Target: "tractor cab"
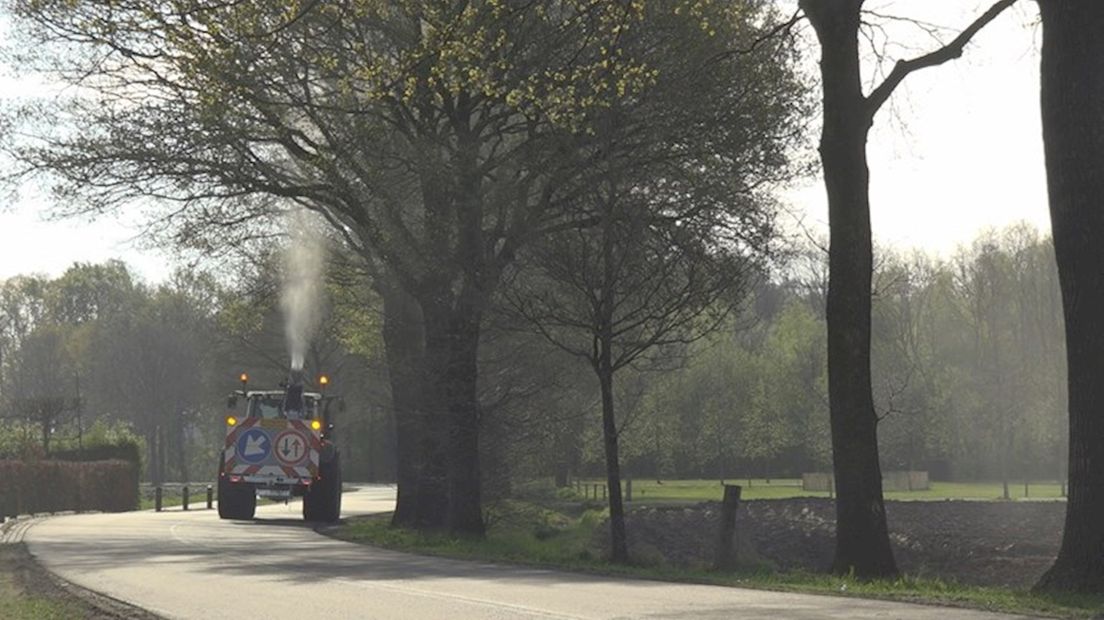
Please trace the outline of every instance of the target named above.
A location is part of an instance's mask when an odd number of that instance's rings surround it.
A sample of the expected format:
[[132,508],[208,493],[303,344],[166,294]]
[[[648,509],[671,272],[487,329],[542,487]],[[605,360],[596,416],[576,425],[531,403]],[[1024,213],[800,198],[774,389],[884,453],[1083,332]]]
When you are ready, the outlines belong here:
[[286,391],[273,391],[251,391],[246,393],[246,404],[245,413],[246,417],[255,417],[267,419],[287,419],[306,420],[317,418],[321,409],[322,394],[314,392],[303,392],[302,397],[302,406],[290,408],[286,406]]

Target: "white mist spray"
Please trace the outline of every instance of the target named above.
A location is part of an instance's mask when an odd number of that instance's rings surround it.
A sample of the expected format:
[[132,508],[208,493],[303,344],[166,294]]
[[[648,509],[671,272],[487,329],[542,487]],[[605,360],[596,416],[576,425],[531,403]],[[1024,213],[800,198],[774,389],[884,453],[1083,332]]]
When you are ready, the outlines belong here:
[[321,299],[325,252],[323,240],[304,209],[297,209],[288,216],[289,245],[285,254],[281,306],[285,320],[285,330],[293,372],[303,370],[306,352],[321,320],[322,299]]

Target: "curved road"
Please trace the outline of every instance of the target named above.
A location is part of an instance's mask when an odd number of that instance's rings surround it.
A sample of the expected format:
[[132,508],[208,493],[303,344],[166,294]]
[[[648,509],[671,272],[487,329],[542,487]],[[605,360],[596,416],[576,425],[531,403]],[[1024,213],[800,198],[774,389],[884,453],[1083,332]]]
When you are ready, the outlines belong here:
[[[316,533],[299,519],[299,504],[260,506],[254,522],[220,521],[212,510],[57,516],[36,522],[24,535],[30,551],[48,569],[71,582],[170,618],[248,620],[373,618],[474,620],[493,619],[604,619],[625,618],[700,619],[767,618],[784,619],[887,618],[906,620],[946,619],[993,620],[1002,616],[986,613],[874,601],[604,577],[423,557],[341,542]],[[395,497],[391,487],[369,486],[345,495],[343,516],[391,510]]]

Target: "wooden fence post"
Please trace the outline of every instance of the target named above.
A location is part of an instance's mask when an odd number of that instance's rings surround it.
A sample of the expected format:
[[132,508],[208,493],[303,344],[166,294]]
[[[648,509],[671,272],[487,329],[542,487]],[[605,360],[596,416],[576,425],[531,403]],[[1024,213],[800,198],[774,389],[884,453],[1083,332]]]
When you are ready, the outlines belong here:
[[735,564],[736,552],[734,543],[737,511],[742,489],[739,485],[729,485],[725,485],[720,517],[719,532],[713,568],[717,570],[725,570],[733,568]]

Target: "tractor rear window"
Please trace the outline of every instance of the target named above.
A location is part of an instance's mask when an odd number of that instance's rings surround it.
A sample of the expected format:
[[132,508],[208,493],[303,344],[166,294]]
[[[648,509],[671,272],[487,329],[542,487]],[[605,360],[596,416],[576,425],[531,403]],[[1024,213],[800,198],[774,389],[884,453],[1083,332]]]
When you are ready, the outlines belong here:
[[250,405],[248,413],[248,417],[257,417],[269,419],[275,419],[284,417],[281,411],[282,399],[266,398],[255,398],[250,400]]
[[[282,410],[283,404],[283,396],[273,396],[271,397],[252,397],[250,400],[247,415],[249,417],[258,417],[268,419],[279,419],[287,417]],[[304,418],[308,419],[316,417],[317,407],[317,402],[315,398],[308,397],[303,400],[306,409]],[[292,417],[299,418],[298,413]]]

